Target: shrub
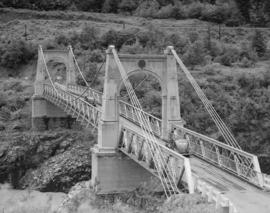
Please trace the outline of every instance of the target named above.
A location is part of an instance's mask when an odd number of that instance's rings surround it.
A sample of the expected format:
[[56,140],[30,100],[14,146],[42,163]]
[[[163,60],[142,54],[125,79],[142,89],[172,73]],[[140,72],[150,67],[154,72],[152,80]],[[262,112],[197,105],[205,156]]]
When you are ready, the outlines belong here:
[[204,68],[204,73],[208,75],[213,75],[217,74],[218,71],[215,69],[215,67],[209,64],[210,65],[206,65]]
[[252,47],[254,50],[258,55],[260,57],[264,56],[264,55],[266,52],[267,48],[267,44],[265,39],[261,31],[257,30],[256,30],[254,35],[252,39]]
[[203,10],[202,9],[202,14],[201,16],[202,20],[218,23],[221,23],[225,21],[223,20],[227,20],[227,19],[230,15],[230,8],[226,6],[228,5],[226,4],[220,5],[216,5],[206,4]]
[[[88,63],[85,69],[83,74],[85,78],[88,83],[92,84],[97,71],[97,64],[95,63]],[[86,86],[84,81],[81,76],[78,76],[76,80],[76,83],[79,85]]]
[[85,49],[96,49],[98,48],[100,43],[99,38],[99,30],[97,28],[90,26],[86,25],[83,29],[81,33],[79,34],[78,38],[82,48]]
[[109,13],[116,13],[118,8],[118,4],[119,4],[117,0],[105,0],[105,1],[102,7],[102,12]]
[[121,53],[136,54],[144,53],[145,51],[143,47],[137,42],[138,43],[136,43],[132,45],[123,45],[121,49]]
[[174,17],[172,16],[176,14],[173,14],[173,12],[174,8],[172,4],[169,4],[169,5],[162,7],[161,7],[156,16],[157,18],[161,18],[164,19]]
[[254,65],[254,63],[251,63],[253,62],[248,59],[249,58],[243,57],[240,62],[239,65],[241,66],[239,67],[248,68]]
[[145,0],[147,1],[142,1],[142,2],[137,8],[135,12],[136,15],[143,17],[151,17],[151,18],[155,17],[155,16],[158,12],[160,6],[158,2],[155,0]]
[[223,51],[223,48],[222,43],[218,42],[220,41],[212,40],[210,42],[208,38],[205,38],[204,41],[204,45],[207,50],[208,50],[208,54],[214,58],[220,55],[222,55]]
[[[38,0],[40,1],[35,1],[35,5],[40,9],[45,10],[64,10],[68,8],[70,5],[71,7],[72,1],[70,0],[57,0],[59,1],[51,0]],[[30,1],[29,2],[30,4]]]
[[187,65],[192,66],[204,64],[205,60],[204,62],[205,50],[203,44],[201,41],[196,41],[189,47],[187,51],[184,55],[183,60],[184,58],[184,63]]
[[103,62],[105,57],[104,56],[104,55],[101,50],[97,49],[92,51],[91,51],[89,60],[92,62],[100,63]]
[[9,68],[15,69],[19,67],[20,65],[25,64],[30,60],[33,59],[36,53],[36,47],[31,43],[27,43],[21,40],[18,41],[14,40],[9,44],[5,44],[1,46],[0,47],[0,65],[4,67]]
[[134,35],[135,34],[130,34],[129,32],[121,31],[116,31],[112,29],[102,35],[101,40],[102,41],[101,43],[104,48],[106,48],[110,45],[115,45],[115,48],[118,50],[120,50],[123,44],[127,43],[130,45],[134,43],[135,43],[136,39]]
[[230,46],[226,46],[228,47],[224,47],[224,51],[223,54],[215,58],[215,62],[218,62],[225,66],[230,66],[234,63],[238,61],[240,57],[240,52],[237,48]]
[[146,47],[147,44],[151,38],[150,37],[147,31],[141,31],[143,32],[139,32],[136,37],[137,37],[137,39],[142,47]]
[[183,54],[187,51],[189,42],[188,43],[188,39],[184,37],[179,36],[179,34],[175,33],[168,35],[165,37],[165,43],[166,45],[170,45],[174,46],[175,49],[178,53]]
[[187,18],[187,14],[185,8],[181,3],[182,2],[176,1],[175,0],[174,5],[171,12],[171,17],[177,19],[183,19]]
[[188,36],[189,39],[191,43],[193,43],[198,40],[199,36],[199,34],[195,31],[193,31],[189,33]]
[[155,49],[158,51],[164,48],[163,44],[164,44],[165,35],[164,32],[157,28],[152,25],[149,25],[147,31],[141,32],[136,36],[137,38],[137,39],[143,48],[146,48],[151,51]]
[[138,2],[133,0],[122,0],[120,4],[119,3],[119,7],[120,11],[128,12],[130,13],[137,8],[138,4]]
[[201,3],[197,2],[193,2],[193,3],[187,6],[186,6],[185,10],[187,11],[187,16],[190,18],[195,18],[199,19],[201,17],[203,8],[205,6]]

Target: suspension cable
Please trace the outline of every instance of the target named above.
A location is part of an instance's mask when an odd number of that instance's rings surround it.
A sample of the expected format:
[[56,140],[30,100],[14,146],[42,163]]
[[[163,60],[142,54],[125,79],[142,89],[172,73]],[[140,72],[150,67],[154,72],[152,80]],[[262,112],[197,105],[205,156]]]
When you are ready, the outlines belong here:
[[56,92],[58,95],[58,91],[55,86],[52,80],[51,76],[47,67],[46,61],[45,58],[42,47],[43,46],[39,45],[40,52],[42,60],[43,60],[44,66],[50,82],[52,84],[53,88]]
[[[142,85],[142,84],[149,76],[147,73],[146,76],[134,87],[134,91],[135,91],[139,88],[138,87]],[[125,98],[129,95],[127,93],[123,98]]]
[[[122,65],[115,49],[114,50],[114,46],[110,46],[111,49],[123,80],[129,94],[132,104],[140,110],[135,110],[135,112],[140,122],[139,121],[141,128],[145,131],[143,131],[145,135],[146,141],[149,143],[146,143],[149,148],[150,154],[152,155],[152,159],[155,161],[155,165],[157,169],[158,173],[159,176],[166,193],[166,187],[171,195],[178,192],[180,192],[179,191],[173,178],[169,172],[170,169],[168,164],[166,162],[163,155],[162,154],[161,148],[158,146],[158,142],[156,140],[152,131],[151,125],[147,117],[142,113],[143,111],[140,103],[135,93],[124,69]],[[173,190],[173,194],[171,191],[169,190]],[[166,166],[167,168],[169,170],[166,170]]]
[[92,80],[90,84],[87,82],[79,66],[73,51],[71,45],[69,45],[69,48],[72,54],[73,60],[74,60],[80,74],[82,78],[86,85],[86,87],[84,91],[75,99],[72,101],[75,101],[83,97],[83,96],[89,89],[93,89],[91,87],[95,81],[96,78],[101,70],[101,69],[105,63],[105,59],[103,58],[102,64],[100,66],[95,75],[93,80]]
[[239,145],[234,137],[231,132],[220,117],[214,108],[211,103],[207,98],[199,86],[196,81],[185,66],[181,60],[178,56],[176,52],[173,48],[174,47],[169,47],[172,53],[176,59],[181,68],[186,75],[196,92],[203,103],[206,109],[217,126],[219,130],[223,136],[227,144],[228,143],[230,145],[239,149],[241,149],[240,145]]
[[87,87],[89,87],[89,85],[84,76],[83,75],[83,74],[80,68],[76,59],[71,45],[68,46],[70,47],[68,47],[71,53],[76,66],[81,76]]

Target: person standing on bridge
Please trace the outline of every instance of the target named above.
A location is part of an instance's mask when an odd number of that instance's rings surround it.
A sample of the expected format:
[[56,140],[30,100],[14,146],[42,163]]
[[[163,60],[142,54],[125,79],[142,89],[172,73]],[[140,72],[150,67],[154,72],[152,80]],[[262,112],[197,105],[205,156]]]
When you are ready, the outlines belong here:
[[176,128],[174,128],[169,134],[168,147],[174,150],[177,148],[176,145],[176,139],[177,133],[176,132]]

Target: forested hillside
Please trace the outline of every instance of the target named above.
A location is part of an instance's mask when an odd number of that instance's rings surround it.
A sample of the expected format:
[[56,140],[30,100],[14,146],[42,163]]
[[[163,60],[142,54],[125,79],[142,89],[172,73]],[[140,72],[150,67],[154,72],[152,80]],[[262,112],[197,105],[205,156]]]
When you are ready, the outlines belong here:
[[270,0],[0,0],[0,7],[5,7],[24,8],[36,10],[65,10],[110,13],[119,13],[128,15],[132,15],[150,18],[157,18],[162,19],[166,18],[183,19],[194,18],[217,23],[222,23],[231,26],[238,26],[244,24],[249,24],[253,26],[270,26]]

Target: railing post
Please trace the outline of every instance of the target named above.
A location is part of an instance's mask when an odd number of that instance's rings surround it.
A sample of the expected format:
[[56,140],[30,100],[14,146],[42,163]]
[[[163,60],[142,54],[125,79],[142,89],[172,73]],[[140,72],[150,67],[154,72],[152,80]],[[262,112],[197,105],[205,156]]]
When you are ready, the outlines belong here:
[[219,148],[217,146],[213,146],[215,147],[216,155],[217,153],[217,158],[219,166],[223,166],[222,165],[220,157]]
[[200,143],[200,147],[202,152],[202,156],[205,157],[205,150],[204,146],[203,141],[200,140],[199,143]]
[[257,175],[259,186],[263,187],[264,186],[264,182],[263,175],[262,175],[259,163],[257,156],[253,156],[253,161],[254,169],[257,174]]
[[241,177],[241,169],[239,167],[239,162],[238,158],[236,154],[234,154],[234,160],[236,167],[236,171],[239,177],[240,175]]
[[188,189],[190,194],[194,193],[194,183],[191,170],[190,162],[191,161],[187,158],[184,159],[184,164],[186,176],[187,181],[188,185]]

